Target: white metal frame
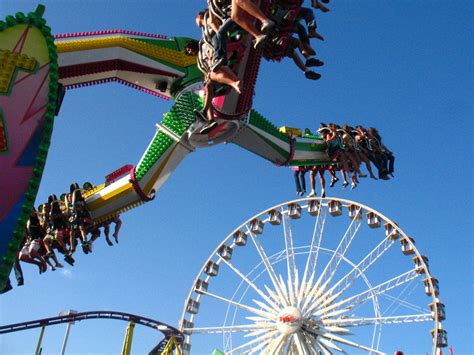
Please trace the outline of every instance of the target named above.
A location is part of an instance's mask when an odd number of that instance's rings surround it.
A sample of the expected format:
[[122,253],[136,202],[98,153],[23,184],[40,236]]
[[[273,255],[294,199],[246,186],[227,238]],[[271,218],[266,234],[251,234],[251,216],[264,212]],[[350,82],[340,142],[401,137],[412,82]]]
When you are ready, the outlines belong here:
[[[382,324],[398,324],[429,321],[434,323],[433,339],[437,339],[441,325],[438,320],[436,308],[431,312],[409,302],[400,296],[394,297],[385,293],[391,289],[404,285],[409,286],[412,281],[421,275],[415,268],[373,287],[364,274],[390,248],[395,244],[395,239],[387,236],[357,264],[344,257],[365,218],[353,218],[337,248],[333,250],[321,247],[321,242],[327,215],[325,211],[330,201],[340,202],[343,210],[356,205],[361,216],[365,216],[367,212],[373,213],[382,224],[391,224],[401,237],[406,239],[414,250],[416,256],[421,256],[414,244],[396,224],[380,213],[366,206],[347,200],[331,198],[321,199],[307,198],[287,202],[270,208],[252,217],[229,234],[218,246],[206,261],[198,274],[186,300],[182,316],[181,328],[186,334],[186,342],[190,343],[191,334],[206,333],[223,333],[226,348],[231,349],[228,353],[255,352],[308,354],[327,354],[344,351],[339,346],[343,345],[373,353],[382,353],[378,350]],[[236,309],[231,325],[216,327],[202,327],[183,330],[183,320],[194,322],[196,315],[186,311],[186,306],[191,299],[198,301],[203,297],[211,297],[228,304],[225,323],[230,315],[229,310],[231,306],[251,312],[250,324],[242,325],[234,325]],[[311,201],[320,203],[320,212],[316,217],[311,243],[304,252],[298,247],[294,247],[288,207],[292,204],[299,204],[305,210]],[[231,299],[206,291],[197,292],[195,286],[198,280],[203,280],[211,284],[211,277],[204,272],[205,266],[210,261],[229,267],[241,280]],[[269,222],[268,211],[277,210],[281,212],[285,249],[268,257],[259,240],[263,236],[255,235],[250,228],[251,221],[260,220],[264,225]],[[244,274],[229,260],[225,259],[219,255],[219,250],[225,245],[231,248],[241,248],[234,243],[233,236],[238,231],[244,232],[248,239],[247,244],[253,244],[261,260],[250,272]],[[285,334],[277,330],[278,315],[280,310],[295,306],[301,311],[301,322],[303,326],[293,333]],[[347,328],[366,325],[374,326],[372,342],[370,348],[344,337],[349,332]],[[381,315],[377,296],[384,296],[392,301],[392,305],[403,306],[413,309],[418,314],[387,316]],[[374,307],[374,317],[353,317],[346,313],[371,300]],[[360,276],[367,285],[367,290],[346,298],[342,296]],[[320,252],[332,252],[331,258],[316,280],[316,271]],[[342,260],[353,268],[332,286],[331,282]],[[300,281],[294,256],[302,253],[308,254],[303,275]],[[235,332],[244,332],[251,340],[232,348],[231,334]],[[253,289],[261,297],[261,301],[253,300],[252,306],[240,303],[249,289]],[[286,281],[274,271],[273,265],[282,261],[286,261],[287,277]],[[259,288],[257,284],[258,278],[265,273],[270,277],[272,287]],[[427,265],[422,258],[423,275],[429,280],[432,278]],[[432,355],[438,354],[439,348],[433,340]],[[239,300],[235,300],[240,288],[245,285],[245,289]],[[433,302],[439,301],[433,291],[430,296]],[[263,269],[258,275],[255,270]]]

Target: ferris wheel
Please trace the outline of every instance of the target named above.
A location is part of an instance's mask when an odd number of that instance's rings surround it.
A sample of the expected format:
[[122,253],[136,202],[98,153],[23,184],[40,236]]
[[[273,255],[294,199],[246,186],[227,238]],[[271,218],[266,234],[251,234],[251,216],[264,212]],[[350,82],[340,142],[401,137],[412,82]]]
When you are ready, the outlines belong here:
[[439,291],[437,279],[430,274],[427,257],[418,252],[413,239],[406,235],[395,223],[371,208],[349,200],[312,198],[295,200],[275,206],[252,217],[229,234],[210,255],[200,270],[185,301],[180,327],[185,335],[184,352],[209,352],[220,346],[225,354],[257,353],[276,354],[393,353],[398,350],[438,354],[441,348],[447,345],[447,333],[440,322],[445,319],[445,308],[438,298]]

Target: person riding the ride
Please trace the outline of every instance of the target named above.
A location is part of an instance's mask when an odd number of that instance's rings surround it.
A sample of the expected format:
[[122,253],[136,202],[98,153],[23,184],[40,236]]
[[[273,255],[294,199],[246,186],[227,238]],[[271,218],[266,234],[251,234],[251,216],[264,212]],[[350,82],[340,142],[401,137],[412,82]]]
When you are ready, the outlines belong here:
[[[360,165],[362,161],[364,162],[369,173],[371,178],[376,180],[377,179],[373,173],[370,161],[366,154],[364,150],[359,144],[356,138],[355,129],[347,125],[343,125],[342,129],[347,137],[345,138],[349,141],[350,139],[350,144],[353,149],[355,157]],[[362,177],[364,176],[358,175]]]
[[217,123],[214,118],[214,111],[212,103],[215,93],[217,89],[216,84],[222,84],[232,87],[239,95],[241,91],[241,81],[227,65],[227,50],[226,46],[227,36],[223,34],[232,25],[232,21],[225,21],[218,29],[209,14],[209,10],[204,10],[197,14],[196,19],[196,25],[203,30],[203,35],[198,47],[198,68],[203,72],[205,88],[204,106],[202,111],[195,110],[196,117],[208,123],[200,129],[200,134],[206,134],[216,127]]
[[386,165],[385,166],[387,173],[394,177],[393,172],[394,174],[394,164],[395,158],[392,152],[382,143],[382,139],[376,128],[370,127],[368,131],[369,139],[377,148],[380,152]]
[[45,233],[43,228],[40,223],[37,212],[34,207],[30,214],[30,216],[27,222],[26,227],[27,238],[25,243],[19,252],[18,259],[24,262],[33,264],[38,266],[40,274],[47,270],[47,265],[45,260],[38,251],[43,247],[43,240]]
[[61,207],[62,201],[55,199],[51,203],[51,207],[50,218],[52,225],[52,229],[51,234],[54,238],[54,240],[57,245],[58,249],[61,253],[65,254],[64,260],[73,266],[74,260],[70,255],[67,255],[67,251],[66,242],[69,242],[70,230],[68,223],[68,219],[66,215],[63,211]]
[[72,193],[70,213],[69,221],[71,229],[70,234],[70,246],[69,255],[73,254],[75,250],[75,246],[76,234],[79,233],[83,250],[86,254],[91,251],[87,242],[86,229],[86,225],[91,223],[90,213],[88,212],[83,196],[82,198],[81,190],[77,188]]

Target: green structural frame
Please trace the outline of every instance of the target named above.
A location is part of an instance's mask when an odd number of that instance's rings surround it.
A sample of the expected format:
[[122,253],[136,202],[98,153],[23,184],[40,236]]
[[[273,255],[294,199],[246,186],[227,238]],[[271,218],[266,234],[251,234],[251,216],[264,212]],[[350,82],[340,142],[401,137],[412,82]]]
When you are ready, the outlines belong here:
[[[181,137],[196,119],[193,110],[196,109],[201,110],[203,105],[202,100],[200,96],[191,92],[188,92],[181,95],[169,112],[165,114],[161,124],[176,134]],[[173,139],[164,133],[158,132],[153,139],[144,156],[141,162],[136,169],[136,176],[137,180],[141,180],[148,171],[171,146],[174,142]]]

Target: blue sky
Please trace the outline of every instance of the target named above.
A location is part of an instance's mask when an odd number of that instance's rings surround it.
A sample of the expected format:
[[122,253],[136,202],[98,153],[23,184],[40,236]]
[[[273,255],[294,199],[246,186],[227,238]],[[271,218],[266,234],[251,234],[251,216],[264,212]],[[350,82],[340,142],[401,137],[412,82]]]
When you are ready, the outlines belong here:
[[[448,331],[449,341],[458,355],[472,353],[473,288],[472,207],[472,3],[468,1],[417,1],[333,1],[327,14],[317,13],[318,30],[327,41],[314,43],[319,58],[327,64],[319,70],[323,77],[317,82],[308,81],[288,59],[278,63],[262,62],[253,107],[277,125],[314,129],[323,121],[378,127],[387,145],[396,153],[396,178],[388,182],[363,181],[355,191],[342,190],[340,185],[329,191],[330,196],[347,198],[375,208],[398,223],[404,231],[415,238],[418,248],[430,258],[430,270],[440,281],[440,298],[446,305],[448,318],[443,324]],[[92,256],[77,255],[77,265],[66,272],[49,272],[40,277],[34,267],[24,266],[26,285],[0,297],[0,323],[5,324],[52,316],[64,309],[89,310],[111,309],[139,314],[177,325],[185,298],[199,269],[215,247],[234,228],[259,211],[295,197],[293,181],[289,168],[278,168],[233,144],[196,151],[185,159],[152,202],[124,215],[120,244],[109,248],[103,239],[97,241]],[[155,125],[173,104],[115,84],[68,91],[56,121],[50,150],[37,202],[42,202],[51,193],[61,194],[72,181],[101,183],[105,175],[127,163],[136,164],[155,131]],[[177,36],[199,37],[193,17],[204,5],[205,1],[162,0],[152,1],[53,1],[42,1],[46,6],[45,17],[54,34],[107,29],[126,29]],[[108,354],[120,351],[126,324],[109,321],[91,321],[73,326],[69,351],[78,354]],[[33,353],[39,331],[34,330],[0,337],[0,353],[11,354]],[[137,354],[145,353],[160,340],[153,331],[137,328],[134,349]],[[57,326],[46,331],[43,354],[58,354],[65,327]],[[35,9],[36,1],[1,0],[0,18],[18,11],[28,12]]]

